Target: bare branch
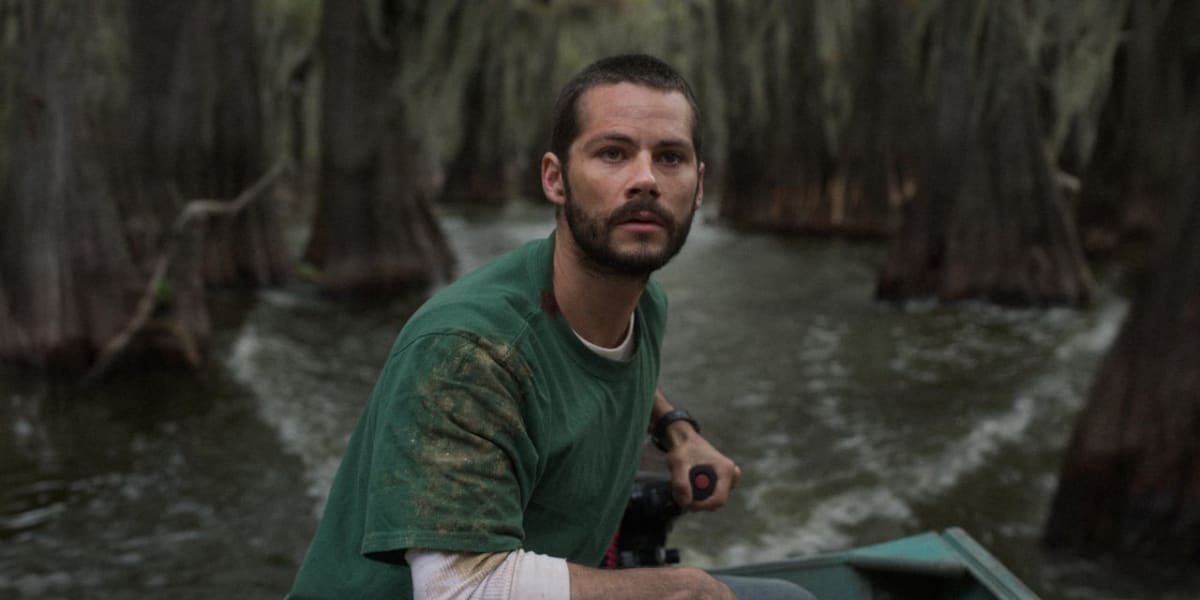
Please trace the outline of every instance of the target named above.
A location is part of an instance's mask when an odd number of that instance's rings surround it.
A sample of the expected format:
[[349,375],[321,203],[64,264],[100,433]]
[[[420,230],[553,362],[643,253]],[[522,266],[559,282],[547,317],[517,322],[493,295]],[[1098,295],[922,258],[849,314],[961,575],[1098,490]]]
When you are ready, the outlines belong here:
[[[138,333],[146,327],[157,303],[158,292],[166,278],[170,264],[188,227],[200,220],[211,217],[230,217],[239,213],[267,190],[285,173],[290,170],[291,164],[288,159],[280,159],[260,178],[231,201],[208,199],[197,199],[188,202],[174,221],[163,250],[155,261],[155,265],[144,292],[127,325],[106,344],[84,378],[85,383],[94,381],[105,374]],[[190,335],[182,336],[180,328],[171,328],[180,339],[186,358],[192,365],[198,364],[200,355],[195,342]]]

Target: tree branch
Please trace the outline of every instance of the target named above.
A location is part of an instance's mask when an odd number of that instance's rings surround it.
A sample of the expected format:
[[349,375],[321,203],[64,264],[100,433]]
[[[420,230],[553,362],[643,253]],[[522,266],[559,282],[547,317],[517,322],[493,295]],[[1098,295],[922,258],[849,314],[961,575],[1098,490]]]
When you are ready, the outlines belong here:
[[[252,185],[244,190],[231,201],[208,199],[197,199],[188,202],[174,221],[163,249],[156,260],[152,275],[139,302],[125,327],[106,343],[84,378],[85,383],[94,381],[105,374],[138,333],[142,331],[148,323],[157,303],[158,292],[167,276],[169,266],[189,226],[208,217],[231,217],[241,212],[253,201],[264,194],[292,165],[287,159],[280,159]],[[199,360],[199,351],[192,336],[186,332],[186,328],[171,328],[179,339],[189,363],[197,364]]]

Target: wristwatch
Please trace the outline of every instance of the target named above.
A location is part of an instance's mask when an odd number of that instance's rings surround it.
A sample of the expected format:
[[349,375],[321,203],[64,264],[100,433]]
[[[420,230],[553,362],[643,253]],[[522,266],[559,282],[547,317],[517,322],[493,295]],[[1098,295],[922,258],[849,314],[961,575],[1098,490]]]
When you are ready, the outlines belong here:
[[651,433],[651,438],[654,446],[665,453],[670,451],[669,441],[666,435],[667,428],[673,423],[680,421],[687,421],[698,434],[700,431],[700,427],[695,419],[687,412],[681,409],[673,409],[660,416],[654,423]]

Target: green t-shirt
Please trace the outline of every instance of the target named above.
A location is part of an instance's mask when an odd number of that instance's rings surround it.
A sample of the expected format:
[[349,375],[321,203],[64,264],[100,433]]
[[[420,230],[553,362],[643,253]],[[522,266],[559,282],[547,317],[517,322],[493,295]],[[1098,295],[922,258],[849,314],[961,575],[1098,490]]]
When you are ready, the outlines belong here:
[[450,551],[493,552],[524,549],[586,565],[598,565],[619,523],[630,492],[653,402],[666,309],[666,297],[654,282],[648,285],[636,310],[636,348],[630,362],[615,362],[599,357],[583,345],[560,314],[551,291],[552,238],[527,244],[460,279],[429,300],[403,328],[351,439],[333,484],[321,523],[298,574],[291,598],[411,598],[411,576],[402,556],[405,549],[416,547]]

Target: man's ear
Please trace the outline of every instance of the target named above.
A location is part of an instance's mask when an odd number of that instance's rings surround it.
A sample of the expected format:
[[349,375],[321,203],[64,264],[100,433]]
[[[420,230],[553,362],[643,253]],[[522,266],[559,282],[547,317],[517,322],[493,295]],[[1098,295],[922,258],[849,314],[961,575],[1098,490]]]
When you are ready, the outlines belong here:
[[548,152],[543,155],[541,166],[541,180],[544,194],[547,199],[558,206],[563,206],[565,202],[565,184],[564,180],[565,174],[559,159],[553,152]]
[[694,209],[699,209],[702,203],[704,194],[704,189],[703,185],[705,170],[705,165],[702,161],[699,165],[698,174],[697,190],[694,205]]

